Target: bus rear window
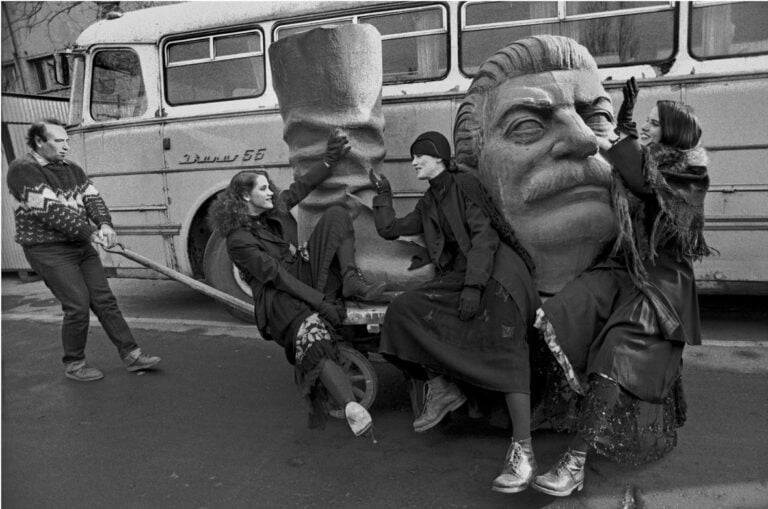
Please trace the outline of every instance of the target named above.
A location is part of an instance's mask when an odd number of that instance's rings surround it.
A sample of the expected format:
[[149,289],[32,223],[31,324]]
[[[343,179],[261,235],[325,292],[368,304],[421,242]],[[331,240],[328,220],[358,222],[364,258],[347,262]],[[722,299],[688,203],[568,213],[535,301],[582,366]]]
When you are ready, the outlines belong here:
[[264,67],[263,35],[259,30],[241,33],[211,36],[170,43],[166,47],[166,65],[165,82],[166,100],[171,105],[180,105],[255,97],[263,94],[265,86]]
[[587,47],[601,67],[632,64],[645,64],[665,61],[672,58],[675,47],[675,11],[671,2],[630,1],[618,2],[564,2],[564,8],[560,8],[557,1],[537,2],[485,2],[464,4],[462,19],[460,53],[462,71],[472,77],[484,61],[506,43],[534,35],[549,34],[571,37]]
[[92,63],[92,74],[90,108],[91,116],[95,121],[109,121],[143,116],[147,109],[147,103],[143,78],[138,55],[130,50],[104,50],[95,52]]
[[447,14],[444,6],[431,6],[339,18],[332,18],[293,25],[280,26],[276,30],[276,40],[324,26],[331,27],[347,23],[367,23],[375,26],[381,35],[382,43],[383,84],[421,81],[440,78],[448,73],[448,39]]
[[704,59],[751,55],[768,53],[768,2],[697,2],[692,5],[689,44],[691,53],[695,58]]

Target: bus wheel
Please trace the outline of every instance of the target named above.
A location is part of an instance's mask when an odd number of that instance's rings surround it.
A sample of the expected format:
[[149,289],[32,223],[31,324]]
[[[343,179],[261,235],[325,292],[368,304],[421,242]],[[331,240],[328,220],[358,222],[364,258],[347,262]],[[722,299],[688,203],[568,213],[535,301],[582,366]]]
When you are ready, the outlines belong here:
[[[217,232],[213,232],[206,245],[203,262],[203,270],[207,283],[217,289],[247,302],[252,302],[251,289],[242,278],[238,270],[230,260],[226,247],[226,239]],[[246,322],[255,323],[254,315],[233,307],[225,306],[228,312],[237,318]]]
[[[339,344],[340,362],[342,368],[349,378],[356,401],[369,410],[375,399],[378,389],[378,381],[376,373],[370,361],[361,353],[351,346],[344,344]],[[332,417],[340,419],[345,419],[344,409],[338,406],[332,398],[328,398],[331,406],[329,413]]]

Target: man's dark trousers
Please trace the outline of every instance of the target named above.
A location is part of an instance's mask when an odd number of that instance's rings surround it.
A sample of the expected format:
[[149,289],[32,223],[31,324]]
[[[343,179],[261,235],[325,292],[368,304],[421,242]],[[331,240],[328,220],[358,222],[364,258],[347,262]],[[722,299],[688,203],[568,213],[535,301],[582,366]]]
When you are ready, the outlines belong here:
[[33,270],[42,277],[46,285],[60,302],[64,313],[62,328],[62,342],[64,350],[63,362],[67,364],[84,359],[91,309],[93,310],[111,341],[115,344],[122,359],[138,347],[128,326],[124,319],[108,283],[98,254],[90,243],[74,243],[62,242],[24,246],[24,253]]

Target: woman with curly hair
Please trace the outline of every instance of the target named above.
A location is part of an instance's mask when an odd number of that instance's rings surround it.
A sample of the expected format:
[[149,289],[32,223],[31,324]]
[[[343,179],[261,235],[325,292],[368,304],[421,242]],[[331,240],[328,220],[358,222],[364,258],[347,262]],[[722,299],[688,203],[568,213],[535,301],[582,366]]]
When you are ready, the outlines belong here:
[[324,160],[293,182],[287,190],[278,192],[267,173],[262,171],[244,171],[235,175],[213,205],[209,221],[212,227],[226,237],[229,256],[243,274],[253,293],[256,322],[263,338],[275,341],[283,347],[288,361],[295,366],[295,379],[301,396],[307,401],[310,414],[310,427],[324,426],[327,412],[327,393],[343,408],[350,428],[358,436],[370,429],[372,421],[366,409],[355,401],[350,381],[339,365],[338,330],[346,315],[342,297],[374,300],[381,296],[385,283],[367,283],[355,263],[353,226],[348,211],[340,206],[330,207],[317,223],[305,246],[298,246],[296,221],[290,211],[329,176],[333,167],[350,149],[346,136],[335,133],[329,138]]
[[[567,496],[583,487],[586,456],[590,450],[616,461],[638,464],[660,458],[676,446],[678,428],[684,424],[686,407],[681,377],[684,344],[701,345],[700,319],[692,262],[712,253],[703,236],[703,203],[709,184],[706,152],[699,145],[702,130],[690,106],[674,101],[657,101],[638,137],[631,113],[638,90],[633,77],[624,87],[624,100],[618,116],[617,138],[600,149],[613,166],[612,202],[620,230],[611,255],[575,279],[538,309],[536,324],[560,364],[550,382],[548,395],[540,405],[538,416],[556,427],[577,431],[577,435],[555,467],[534,479],[533,488],[555,496]],[[570,400],[570,413],[562,420],[546,412]],[[573,390],[582,396],[573,399]]]

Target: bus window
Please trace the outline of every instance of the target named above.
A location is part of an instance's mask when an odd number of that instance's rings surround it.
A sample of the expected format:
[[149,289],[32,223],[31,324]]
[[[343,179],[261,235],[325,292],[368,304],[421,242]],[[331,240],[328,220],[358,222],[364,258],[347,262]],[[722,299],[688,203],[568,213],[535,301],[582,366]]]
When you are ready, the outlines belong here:
[[282,26],[277,28],[275,32],[275,40],[293,35],[300,34],[319,27],[335,27],[341,25],[354,23],[354,17],[348,17],[346,18],[337,18],[288,26]]
[[733,56],[742,56],[768,53],[768,4],[763,2],[695,2],[692,7],[689,37],[689,45],[692,56],[699,59],[719,58]]
[[383,81],[385,84],[427,80],[443,77],[448,71],[448,59],[447,55],[448,37],[446,13],[443,7],[437,6],[426,9],[388,14],[380,14],[360,17],[359,22],[373,24],[382,35]]
[[170,43],[166,46],[166,100],[171,106],[254,97],[263,94],[265,88],[264,67],[263,35],[259,30],[240,33],[211,36]]
[[382,36],[383,84],[421,81],[440,78],[446,75],[448,70],[448,39],[447,14],[443,5],[417,8],[328,19],[278,27],[275,32],[275,40],[323,26],[332,27],[347,23],[366,23],[374,25]]
[[91,90],[91,117],[97,121],[108,121],[142,116],[147,111],[147,105],[144,82],[138,56],[135,52],[125,49],[119,50],[104,50],[96,52],[93,58],[93,62]]
[[675,18],[675,9],[670,1],[578,2],[562,2],[563,8],[555,1],[539,2],[490,2],[468,3],[463,6],[462,35],[460,46],[461,70],[469,76],[474,76],[480,64],[498,49],[500,41],[512,41],[533,35],[548,34],[567,36],[576,40],[587,47],[601,68],[617,65],[658,63],[670,60],[674,54]]

